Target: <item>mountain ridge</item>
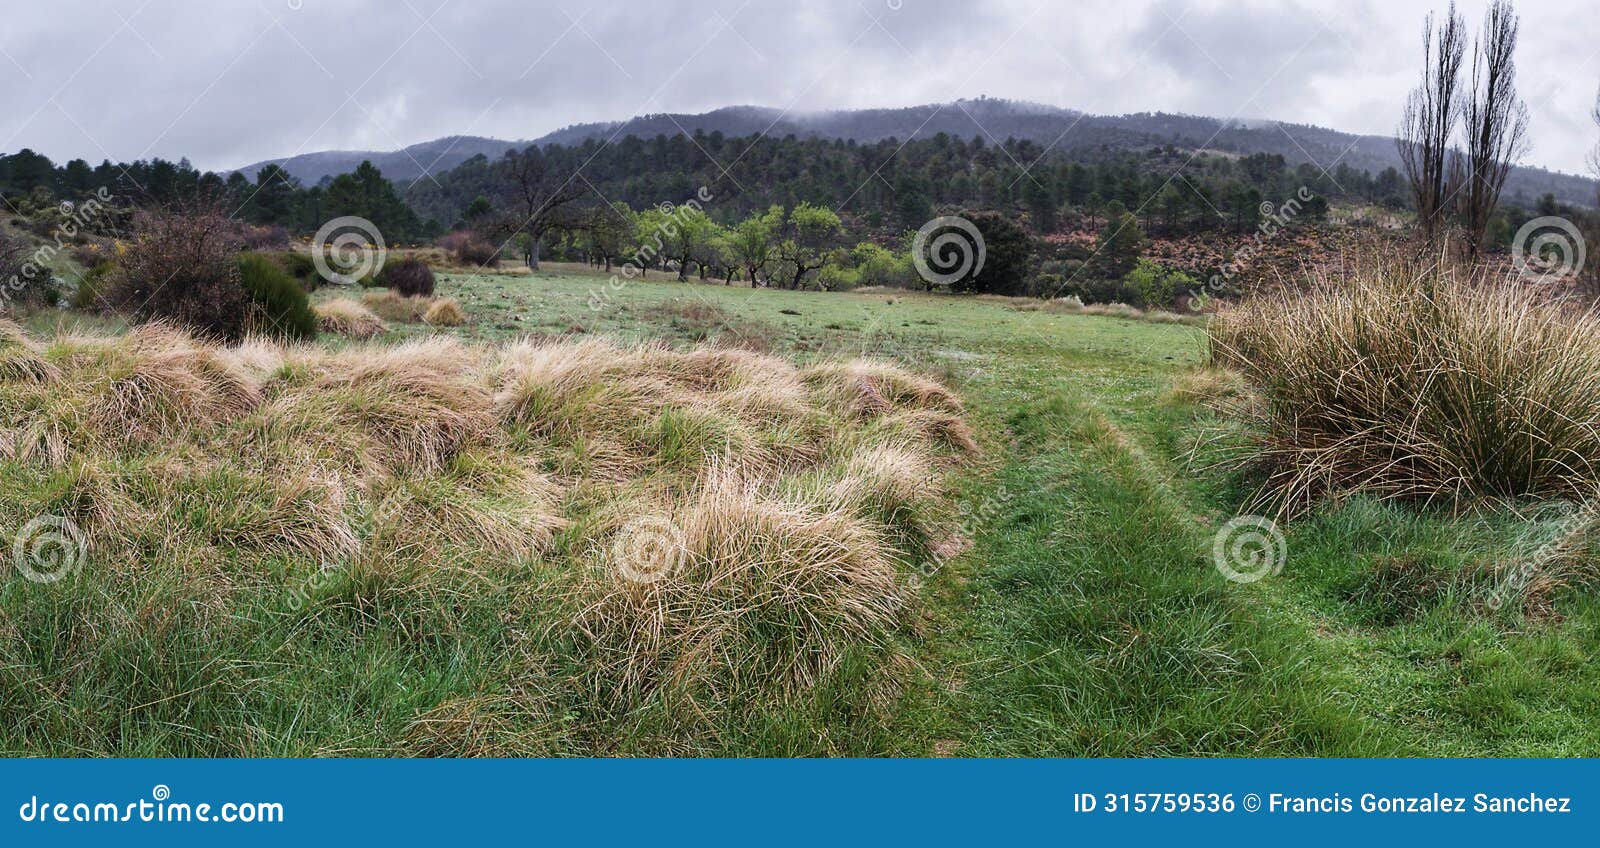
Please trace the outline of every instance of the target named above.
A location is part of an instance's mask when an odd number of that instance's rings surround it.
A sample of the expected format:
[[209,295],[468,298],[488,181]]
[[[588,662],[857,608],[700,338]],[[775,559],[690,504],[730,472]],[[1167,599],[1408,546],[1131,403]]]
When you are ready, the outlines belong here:
[[[275,163],[308,186],[354,168],[369,159],[392,180],[410,182],[454,167],[479,154],[493,158],[531,144],[577,145],[593,139],[719,132],[730,137],[756,135],[834,138],[864,143],[946,134],[998,144],[1009,138],[1029,140],[1063,155],[1092,156],[1100,149],[1131,149],[1165,145],[1226,155],[1279,154],[1292,166],[1307,162],[1332,172],[1340,164],[1375,173],[1400,164],[1393,136],[1354,134],[1312,125],[1264,119],[1226,121],[1205,116],[1151,111],[1107,117],[1045,104],[989,98],[905,107],[796,113],[763,106],[735,105],[700,113],[651,113],[622,120],[581,123],[561,128],[534,139],[507,140],[465,135],[446,136],[391,151],[321,151],[255,163],[237,169],[251,179],[260,168]],[[1506,188],[1506,200],[1528,204],[1548,192],[1564,203],[1594,206],[1596,182],[1585,177],[1523,165],[1514,169]]]

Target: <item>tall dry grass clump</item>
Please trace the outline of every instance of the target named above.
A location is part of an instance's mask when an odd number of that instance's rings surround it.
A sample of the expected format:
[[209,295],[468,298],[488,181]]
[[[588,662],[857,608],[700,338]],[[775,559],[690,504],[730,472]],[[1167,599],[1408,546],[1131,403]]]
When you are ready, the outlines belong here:
[[1515,280],[1467,275],[1444,268],[1376,261],[1342,279],[1318,279],[1310,292],[1269,294],[1221,311],[1209,329],[1213,361],[1241,371],[1264,399],[1254,456],[1267,475],[1263,499],[1288,512],[1317,500],[1359,491],[1386,498],[1426,501],[1588,495],[1600,479],[1600,320]]
[[593,599],[577,618],[590,650],[589,681],[599,699],[627,709],[652,695],[689,701],[701,709],[714,710],[742,701],[754,692],[798,693],[813,687],[855,652],[887,649],[910,593],[895,554],[877,528],[845,510],[823,504],[782,500],[764,492],[750,481],[727,475],[710,481],[672,518],[626,526],[618,533],[650,535],[650,539],[616,539],[604,557]]
[[691,472],[722,456],[737,456],[743,464],[775,473],[816,459],[826,416],[793,365],[773,357],[733,348],[699,348],[685,352],[652,346],[623,348],[604,340],[592,339],[574,343],[557,341],[523,342],[506,347],[495,366],[495,406],[504,425],[567,445],[582,445],[611,476],[632,476],[641,468],[667,466]]
[[385,322],[365,305],[350,298],[339,298],[315,305],[314,309],[320,330],[359,340],[366,340],[381,334],[387,330]]
[[435,298],[424,313],[423,319],[428,325],[452,327],[463,325],[467,320],[466,313],[457,299],[451,297]]
[[372,290],[363,294],[361,304],[384,320],[407,323],[421,322],[431,302],[426,298],[405,296],[391,289]]
[[264,399],[261,379],[219,348],[162,323],[149,323],[120,336],[60,336],[47,346],[34,343],[14,329],[0,328],[0,456],[61,466],[75,453],[104,453],[129,444],[146,444],[181,438],[244,416]]
[[259,425],[274,438],[309,448],[318,459],[383,480],[401,471],[434,473],[444,468],[465,447],[486,442],[495,427],[489,393],[479,377],[480,353],[446,337],[435,337],[396,345],[353,348],[308,363],[306,379],[285,387],[264,407]]
[[29,337],[20,326],[8,320],[0,319],[0,381],[13,382],[47,382],[59,376],[59,370],[44,359],[40,346]]

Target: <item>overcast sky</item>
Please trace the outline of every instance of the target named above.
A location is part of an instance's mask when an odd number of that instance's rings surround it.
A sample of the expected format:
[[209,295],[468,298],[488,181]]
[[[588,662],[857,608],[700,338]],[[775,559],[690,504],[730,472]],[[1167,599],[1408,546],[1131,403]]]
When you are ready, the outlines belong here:
[[[1403,97],[1418,75],[1422,18],[1439,3],[1384,0],[966,0],[556,0],[7,0],[0,37],[0,152],[31,147],[60,161],[188,157],[201,168],[220,169],[322,149],[390,149],[454,133],[528,139],[572,123],[748,104],[803,110],[914,105],[982,95],[1028,100],[1104,114],[1159,111],[1311,123],[1352,132],[1393,134]],[[1588,118],[1600,80],[1600,5],[1592,0],[1521,0],[1520,88],[1532,111],[1532,150],[1524,163],[1581,173],[1599,133]],[[1484,1],[1461,4],[1476,27]]]

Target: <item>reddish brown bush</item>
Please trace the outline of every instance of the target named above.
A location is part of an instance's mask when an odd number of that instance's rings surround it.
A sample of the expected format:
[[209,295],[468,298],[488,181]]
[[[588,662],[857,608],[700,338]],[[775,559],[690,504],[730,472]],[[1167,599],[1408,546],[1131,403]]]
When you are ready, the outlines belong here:
[[378,280],[379,284],[393,290],[397,293],[406,297],[431,296],[435,289],[435,280],[433,272],[426,263],[418,259],[408,258],[386,264],[380,274]]
[[455,253],[461,245],[474,239],[474,234],[469,230],[453,230],[437,238],[435,242],[436,246],[450,253]]
[[483,241],[469,241],[456,251],[457,262],[462,265],[478,267],[498,267],[500,259],[498,250],[495,246]]
[[127,243],[108,292],[111,302],[137,320],[167,319],[204,335],[231,340],[243,336],[250,315],[249,300],[242,284],[236,259],[240,247],[238,230],[217,205],[198,202],[167,209],[142,212],[135,218],[133,238]]

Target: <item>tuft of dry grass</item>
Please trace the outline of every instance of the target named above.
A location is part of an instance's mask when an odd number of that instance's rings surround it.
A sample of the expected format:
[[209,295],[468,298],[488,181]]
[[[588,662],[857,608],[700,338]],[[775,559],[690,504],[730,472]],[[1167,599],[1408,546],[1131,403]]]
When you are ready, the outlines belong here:
[[1251,390],[1248,380],[1239,372],[1228,368],[1206,367],[1186,372],[1173,381],[1166,394],[1167,398],[1174,401],[1205,406],[1220,411],[1236,409],[1250,397]]
[[286,387],[264,408],[260,428],[273,438],[298,444],[322,459],[384,479],[403,469],[432,473],[443,469],[463,447],[485,441],[494,427],[490,395],[478,376],[478,355],[450,337],[433,337],[389,347],[361,347],[340,352],[313,363],[309,380]]
[[737,456],[748,465],[762,465],[774,470],[815,459],[825,413],[813,404],[796,368],[782,360],[740,349],[706,347],[684,352],[649,346],[622,348],[601,339],[578,342],[523,342],[507,347],[496,365],[496,409],[505,425],[598,451],[618,473],[627,474],[642,463],[660,462],[697,468],[720,456]]
[[846,510],[821,504],[783,501],[766,494],[749,481],[726,475],[710,480],[671,521],[671,538],[653,548],[623,543],[624,556],[645,548],[666,559],[632,563],[608,556],[582,590],[591,597],[576,620],[590,656],[589,681],[595,698],[618,709],[630,709],[651,697],[694,704],[698,709],[714,710],[758,691],[790,696],[810,689],[857,651],[888,650],[910,595],[893,551],[875,528]]
[[361,304],[384,320],[405,323],[416,323],[422,321],[430,305],[430,299],[423,297],[409,297],[402,295],[391,289],[369,290],[362,295]]
[[845,410],[858,417],[873,418],[896,409],[934,411],[960,415],[963,411],[961,403],[953,392],[931,379],[881,361],[860,359],[823,363],[807,369],[802,377],[824,401]]
[[407,479],[389,489],[376,508],[373,534],[365,553],[374,560],[410,559],[432,565],[449,560],[452,551],[472,557],[475,564],[531,559],[548,550],[555,531],[565,524],[557,512],[558,488],[529,458],[478,449],[458,455],[443,476]]
[[457,299],[449,297],[435,299],[428,307],[423,316],[423,321],[432,326],[456,327],[466,323],[468,317]]
[[9,341],[0,350],[5,362],[20,363],[7,370],[5,388],[0,397],[0,456],[63,465],[72,451],[92,451],[118,445],[161,442],[241,418],[264,399],[261,380],[225,351],[168,326],[151,322],[121,336],[62,336],[46,347]]
[[368,340],[387,331],[387,326],[382,319],[365,305],[350,298],[340,298],[315,305],[319,330],[359,340]]
[[1383,498],[1456,502],[1489,498],[1582,497],[1600,481],[1600,320],[1512,280],[1471,276],[1447,269],[1390,262],[1372,264],[1345,278],[1320,278],[1309,292],[1269,294],[1220,311],[1209,330],[1213,362],[1242,372],[1265,399],[1253,454],[1267,476],[1261,499],[1289,512],[1321,498],[1361,491]]
[[16,323],[0,318],[0,381],[47,383],[60,378],[62,372],[44,358],[42,350]]

